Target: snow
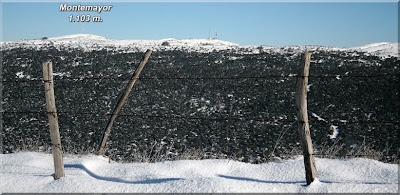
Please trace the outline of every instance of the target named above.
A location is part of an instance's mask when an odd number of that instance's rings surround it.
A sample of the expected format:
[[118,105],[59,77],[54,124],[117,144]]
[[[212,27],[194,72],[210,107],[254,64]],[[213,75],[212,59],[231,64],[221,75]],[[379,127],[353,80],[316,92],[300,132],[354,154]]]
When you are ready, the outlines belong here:
[[312,112],[312,116],[316,118],[320,121],[327,122],[327,120],[321,117],[315,113]]
[[48,38],[48,40],[56,41],[69,40],[74,40],[79,39],[83,40],[87,39],[97,41],[104,41],[109,40],[106,38],[101,36],[89,34],[71,34],[73,35],[60,36],[58,37]]
[[393,56],[394,57],[398,57],[399,55],[399,44],[397,43],[382,42],[378,43],[375,43],[369,44],[362,46],[349,48],[349,50],[356,50],[365,52],[385,57],[389,57]]
[[[38,39],[14,41],[9,41],[3,42],[2,47],[11,48],[22,46],[32,48],[36,48],[38,49],[49,44],[58,47],[62,46],[65,47],[79,48],[88,51],[106,48],[114,50],[117,49],[124,50],[128,52],[143,51],[150,49],[155,51],[162,50],[183,50],[203,52],[208,52],[233,49],[239,45],[231,42],[213,39],[176,39],[172,38],[157,40],[115,40],[95,35],[87,34],[72,34],[74,35],[69,35],[43,39]],[[169,45],[162,45],[166,42]]]
[[307,92],[309,92],[311,88],[311,86],[314,84],[308,84],[307,87]]
[[110,162],[104,157],[92,155],[80,156],[67,155],[64,159],[66,177],[56,180],[51,176],[54,172],[52,156],[50,154],[31,152],[21,152],[12,154],[1,154],[0,185],[0,193],[21,193],[25,192],[48,193],[81,193],[96,192],[107,193],[162,192],[176,193],[181,192],[185,193],[198,192],[275,192],[306,193],[348,192],[361,193],[369,192],[394,193],[398,191],[398,164],[387,164],[373,160],[360,158],[344,160],[326,159],[316,158],[318,177],[311,185],[307,186],[305,180],[303,158],[299,157],[289,160],[284,160],[262,164],[251,164],[226,160],[193,160],[171,161],[156,163],[122,163]]
[[277,52],[281,53],[294,51],[298,53],[306,51],[318,51],[322,50],[327,51],[360,51],[383,57],[387,57],[398,56],[398,43],[390,43],[386,42],[369,44],[364,46],[347,48],[339,48],[313,45],[301,46],[286,46],[282,47],[260,46],[244,46],[226,41],[214,39],[180,39],[170,38],[158,40],[116,40],[110,39],[100,36],[89,34],[75,34],[50,38],[0,42],[2,49],[7,48],[17,48],[21,47],[34,48],[38,49],[44,46],[51,45],[58,47],[66,47],[84,49],[82,50],[88,51],[104,49],[113,50],[119,50],[125,52],[143,52],[150,48],[155,51],[166,50],[185,50],[191,52],[209,53],[214,51],[229,50],[242,54],[259,54],[260,51],[267,52]]
[[338,135],[339,135],[339,131],[338,126],[336,126],[332,124],[330,127],[330,130],[333,132],[331,133],[333,134],[329,135],[330,139],[334,141],[334,139],[335,141]]

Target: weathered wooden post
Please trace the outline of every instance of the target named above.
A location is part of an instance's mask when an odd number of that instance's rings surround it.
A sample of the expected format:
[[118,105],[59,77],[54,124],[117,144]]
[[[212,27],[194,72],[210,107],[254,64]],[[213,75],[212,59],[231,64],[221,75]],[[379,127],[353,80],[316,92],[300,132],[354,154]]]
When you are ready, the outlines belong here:
[[301,59],[300,65],[300,69],[298,74],[296,95],[295,100],[296,98],[297,119],[298,123],[298,127],[303,151],[307,185],[311,184],[317,176],[317,172],[316,169],[313,149],[312,142],[310,134],[308,119],[307,108],[307,90],[309,71],[310,62],[311,54],[310,52],[305,52]]
[[52,152],[54,163],[55,170],[55,174],[54,179],[58,179],[65,176],[64,169],[63,159],[62,154],[62,150],[60,137],[58,121],[57,113],[55,103],[54,87],[53,74],[52,61],[43,62],[43,76],[45,92],[46,102],[46,106],[49,123],[51,140],[52,146]]
[[109,135],[114,122],[114,121],[122,108],[129,94],[137,80],[138,79],[141,72],[148,60],[152,52],[152,50],[148,49],[145,54],[140,63],[138,67],[135,71],[129,82],[123,95],[119,100],[119,101],[112,114],[106,127],[104,134],[103,134],[99,148],[96,154],[99,155],[104,155],[104,149]]

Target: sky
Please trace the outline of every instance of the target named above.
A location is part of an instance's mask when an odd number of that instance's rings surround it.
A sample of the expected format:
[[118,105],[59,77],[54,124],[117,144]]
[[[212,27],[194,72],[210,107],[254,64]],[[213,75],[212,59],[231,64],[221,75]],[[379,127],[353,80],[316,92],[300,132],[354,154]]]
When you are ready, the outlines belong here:
[[[208,38],[210,32],[212,38],[218,32],[218,39],[232,42],[242,45],[262,45],[275,46],[298,45],[318,45],[340,47],[347,47],[358,46],[378,42],[398,42],[398,11],[399,5],[396,1],[382,2],[138,2],[130,1],[108,2],[91,0],[86,2],[82,1],[65,2],[69,5],[113,5],[112,9],[108,12],[59,12],[61,1],[52,2],[46,1],[28,1],[16,2],[6,1],[1,3],[2,15],[1,21],[2,25],[1,40],[5,41],[51,37],[80,33],[93,34],[113,39],[159,39],[170,38],[187,39]],[[70,22],[70,15],[73,21],[78,15],[90,15],[91,19],[99,15],[104,22]]]

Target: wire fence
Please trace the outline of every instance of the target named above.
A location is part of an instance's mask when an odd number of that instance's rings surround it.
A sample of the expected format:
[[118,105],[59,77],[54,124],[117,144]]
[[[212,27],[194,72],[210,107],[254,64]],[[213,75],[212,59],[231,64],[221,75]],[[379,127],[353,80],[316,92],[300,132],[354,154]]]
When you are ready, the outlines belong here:
[[[229,118],[193,117],[194,116],[165,115],[132,114],[120,114],[117,116],[125,117],[148,118],[158,118],[176,120],[192,120],[215,121],[221,121],[254,122],[281,123],[290,123],[294,120],[288,120],[264,118],[256,118],[238,117],[234,118],[230,117]],[[195,80],[202,81],[225,80],[245,80],[250,79],[261,80],[279,78],[297,78],[298,74],[281,74],[279,75],[251,76],[223,77],[149,77],[137,78],[140,80]],[[122,81],[126,81],[131,80],[131,77],[109,76],[107,77],[55,77],[53,81],[86,81],[84,80],[93,81],[103,80]],[[316,78],[333,78],[337,79],[346,78],[365,78],[388,77],[400,77],[400,72],[395,74],[384,74],[362,75],[342,75],[338,74],[328,75],[329,74],[321,75],[310,75],[307,77]],[[314,123],[331,123],[354,124],[392,124],[399,125],[400,121],[387,121],[365,120],[359,120],[355,121],[347,120],[332,120],[328,121],[318,120],[308,120]],[[59,111],[56,114],[79,115],[98,115],[109,116],[113,113],[105,112],[81,112]],[[40,82],[42,83],[49,82],[35,77],[34,79],[8,79],[0,81],[3,83],[19,83]],[[21,111],[7,110],[5,111],[0,111],[3,114],[12,114],[16,115],[29,114],[46,114],[49,112],[43,111],[37,111],[33,110],[29,111]]]
[[[149,77],[137,78],[140,80],[199,80],[203,81],[222,80],[244,80],[251,79],[260,80],[280,78],[295,78],[299,76],[296,74],[282,74],[280,75],[274,75],[256,76],[220,77]],[[79,81],[90,80],[94,81],[101,80],[126,81],[130,80],[132,77],[126,77],[111,76],[107,77],[56,77],[52,80],[57,81]],[[307,77],[314,78],[334,78],[338,79],[345,78],[365,78],[388,77],[400,77],[400,73],[395,74],[384,74],[362,75],[343,75],[339,74],[331,75],[310,75]],[[43,79],[36,78],[32,79],[8,79],[0,81],[3,83],[11,83],[41,82],[45,82]]]
[[[117,117],[127,117],[147,119],[148,118],[154,119],[177,120],[216,121],[214,122],[223,121],[245,123],[260,122],[270,124],[278,124],[291,125],[296,123],[297,119],[279,119],[263,117],[209,117],[185,116],[173,114],[168,115],[146,114],[121,114]],[[168,80],[175,81],[180,81],[191,80],[195,81],[208,82],[224,80],[263,80],[272,79],[293,78],[297,78],[298,74],[278,74],[276,75],[250,76],[220,77],[145,77],[139,78],[139,80],[148,81]],[[309,119],[309,124],[354,124],[385,125],[391,125],[398,126],[400,125],[400,121],[396,120],[391,121],[369,120],[318,120]],[[396,73],[392,74],[382,74],[360,75],[332,74],[321,74],[309,75],[310,78],[324,78],[331,79],[354,78],[371,78],[394,77],[400,77],[400,73]],[[127,81],[131,80],[131,77],[115,76],[93,77],[58,77],[56,76],[53,81]],[[56,113],[60,115],[79,116],[87,115],[94,116],[110,116],[114,114],[107,112],[90,112],[68,111],[59,111]],[[54,113],[43,111],[45,110],[29,110],[25,111],[17,110],[1,110],[0,114],[11,115],[41,114],[45,115]],[[30,79],[5,79],[0,81],[2,84],[13,83],[43,83],[48,81],[38,78],[34,78]],[[371,156],[371,154],[347,154],[344,156],[359,157]],[[330,157],[333,155],[327,154],[319,154],[317,153],[313,156],[320,157]],[[281,135],[282,137],[285,132]]]
[[[223,121],[246,122],[257,122],[276,123],[280,123],[289,124],[297,120],[281,119],[275,119],[267,118],[259,117],[261,118],[239,117],[225,117],[221,118],[203,117],[184,116],[176,115],[164,115],[142,114],[118,114],[118,116],[123,117],[146,118],[157,118],[175,120],[191,120],[214,121]],[[309,123],[315,123],[328,124],[332,123],[353,124],[376,124],[385,125],[389,124],[400,125],[400,121],[388,121],[366,120],[359,120],[355,121],[343,120],[332,120],[328,121],[318,120],[309,120]],[[106,116],[110,116],[114,114],[107,112],[78,112],[62,111],[58,111],[57,114],[64,115],[87,115]],[[0,113],[5,114],[21,115],[26,114],[54,114],[54,112],[38,111],[0,111]]]

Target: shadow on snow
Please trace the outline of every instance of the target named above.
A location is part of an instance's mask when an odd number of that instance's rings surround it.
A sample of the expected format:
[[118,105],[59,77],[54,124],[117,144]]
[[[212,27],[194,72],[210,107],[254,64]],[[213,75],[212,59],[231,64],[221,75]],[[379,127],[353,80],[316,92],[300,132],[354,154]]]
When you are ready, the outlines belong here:
[[154,179],[150,179],[138,181],[130,181],[118,178],[112,177],[106,177],[98,175],[94,173],[81,164],[67,164],[63,167],[68,168],[75,168],[80,169],[84,171],[92,177],[97,179],[100,180],[115,182],[131,184],[154,184],[166,182],[171,181],[180,180],[184,180],[181,178],[170,178]]
[[353,183],[360,184],[367,184],[369,185],[374,184],[378,184],[382,185],[387,184],[392,184],[394,183],[382,182],[377,182],[361,181],[332,181],[320,180],[321,183],[330,183],[328,184],[335,183],[351,183],[355,184]]
[[[305,181],[268,181],[250,178],[243,177],[239,177],[223,175],[220,174],[216,176],[218,176],[226,179],[230,179],[246,181],[259,182],[263,183],[278,184],[295,184],[300,183],[305,185],[302,186],[308,186],[304,184],[307,182]],[[337,183],[345,183],[349,184],[349,183],[368,184],[391,184],[393,183],[381,182],[377,182],[359,181],[332,181],[320,180],[321,183],[326,183],[330,184]]]
[[246,181],[258,182],[265,183],[271,183],[288,184],[305,183],[305,181],[268,181],[256,179],[243,177],[239,177],[223,175],[220,174],[218,175],[217,176],[227,179],[230,179]]

